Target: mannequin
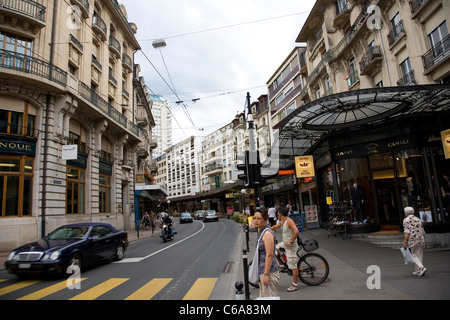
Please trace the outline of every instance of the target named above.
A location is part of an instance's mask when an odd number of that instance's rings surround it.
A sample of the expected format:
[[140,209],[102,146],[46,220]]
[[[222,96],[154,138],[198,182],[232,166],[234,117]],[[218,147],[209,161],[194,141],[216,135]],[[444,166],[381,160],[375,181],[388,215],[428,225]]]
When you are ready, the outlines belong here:
[[352,203],[354,214],[355,220],[358,221],[363,221],[364,216],[363,211],[364,197],[362,188],[355,182],[351,190]]

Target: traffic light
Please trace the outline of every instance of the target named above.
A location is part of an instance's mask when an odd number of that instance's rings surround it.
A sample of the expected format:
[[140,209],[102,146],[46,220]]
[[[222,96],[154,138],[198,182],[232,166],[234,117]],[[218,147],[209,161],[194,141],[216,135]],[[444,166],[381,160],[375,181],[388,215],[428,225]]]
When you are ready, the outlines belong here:
[[239,170],[243,171],[243,173],[238,175],[238,179],[244,181],[245,186],[255,185],[259,185],[261,181],[261,166],[259,154],[259,151],[253,151],[253,152],[246,150],[242,155],[238,155],[237,159],[243,161],[243,164],[238,164],[236,168]]
[[236,167],[237,169],[238,170],[243,171],[243,173],[238,175],[238,179],[244,181],[244,186],[248,186],[250,185],[249,162],[249,151],[247,150],[242,154],[238,155],[237,159],[244,162],[245,163],[239,164],[238,163]]

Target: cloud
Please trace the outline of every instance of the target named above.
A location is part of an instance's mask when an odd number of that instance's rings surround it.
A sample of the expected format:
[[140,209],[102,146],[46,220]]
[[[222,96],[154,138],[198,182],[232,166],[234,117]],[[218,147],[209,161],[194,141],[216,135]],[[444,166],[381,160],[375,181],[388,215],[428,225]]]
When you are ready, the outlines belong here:
[[[177,143],[186,137],[182,131],[188,136],[199,134],[193,128],[184,110],[176,101],[183,100],[196,126],[206,130],[198,132],[202,135],[206,135],[231,122],[237,112],[243,110],[247,91],[251,94],[253,100],[267,92],[265,84],[295,46],[295,39],[316,0],[285,0],[278,2],[263,0],[229,0],[225,2],[212,0],[151,0],[119,0],[125,5],[128,15],[128,21],[137,23],[138,29],[137,38],[143,51],[167,82],[171,84],[169,74],[173,82],[178,98],[168,87],[146,59],[142,53],[136,53],[135,59],[141,66],[141,74],[152,91],[163,95],[169,102],[173,113],[183,130],[177,129],[177,122],[174,120],[173,142]],[[168,46],[159,51],[152,48],[152,40],[164,38]],[[288,16],[283,18],[267,20],[264,19]],[[194,104],[191,99],[199,99]],[[265,20],[248,24],[247,22]],[[292,15],[301,12],[305,14]]]

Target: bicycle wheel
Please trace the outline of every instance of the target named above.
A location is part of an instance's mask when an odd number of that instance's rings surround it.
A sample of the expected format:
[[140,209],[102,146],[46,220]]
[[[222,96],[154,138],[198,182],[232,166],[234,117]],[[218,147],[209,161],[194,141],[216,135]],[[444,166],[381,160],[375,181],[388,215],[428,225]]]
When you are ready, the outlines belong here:
[[329,266],[327,260],[322,256],[318,254],[314,253],[308,253],[300,258],[298,262],[299,277],[302,282],[306,284],[311,286],[315,286],[319,285],[324,282],[327,278],[329,273]]

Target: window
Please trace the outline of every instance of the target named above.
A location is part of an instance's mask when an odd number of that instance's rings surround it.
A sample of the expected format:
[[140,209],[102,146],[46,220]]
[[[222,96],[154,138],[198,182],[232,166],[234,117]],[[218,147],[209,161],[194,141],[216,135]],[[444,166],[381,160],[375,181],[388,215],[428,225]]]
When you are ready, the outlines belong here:
[[32,212],[32,200],[33,158],[22,156],[2,156],[0,159],[0,217],[23,216],[31,216]]
[[412,69],[411,70],[411,66],[409,58],[406,58],[400,65],[400,75],[401,79],[398,81],[398,85],[403,86],[414,84],[414,73]]
[[445,21],[428,35],[429,42],[432,49],[433,56],[435,59],[435,63],[437,60],[437,58],[441,58],[445,56],[450,50],[450,43],[448,35],[448,29]]
[[85,212],[85,169],[69,166],[67,166],[66,180],[66,214],[84,214]]
[[36,116],[27,114],[27,112],[20,112],[5,110],[0,110],[0,133],[4,133],[11,134],[29,136],[34,136],[35,122]]
[[99,212],[102,213],[106,213],[111,212],[111,176],[109,175],[103,174],[99,174]]
[[[29,40],[13,35],[0,31],[0,52],[3,52],[4,49],[10,53],[1,55],[1,64],[10,66],[15,68],[24,69],[28,66],[24,62],[28,61],[23,56],[32,56],[33,42]],[[11,53],[15,53],[12,56]]]

